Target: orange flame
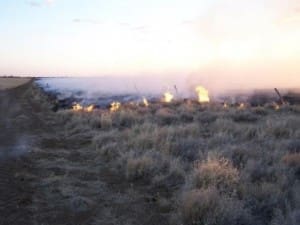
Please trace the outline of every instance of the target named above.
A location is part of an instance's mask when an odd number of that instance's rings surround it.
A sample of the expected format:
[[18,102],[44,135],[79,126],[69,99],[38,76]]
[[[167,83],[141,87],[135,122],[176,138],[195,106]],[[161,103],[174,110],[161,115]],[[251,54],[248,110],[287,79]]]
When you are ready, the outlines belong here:
[[210,101],[208,90],[201,86],[197,86],[195,89],[196,93],[197,91],[198,97],[198,101],[201,103],[206,103]]
[[116,111],[120,108],[121,104],[120,102],[112,102],[111,105],[110,110],[111,112],[115,112]]
[[143,99],[143,103],[147,108],[149,105],[149,104],[146,98],[144,96]]
[[72,108],[74,111],[78,111],[83,110],[83,107],[78,103],[76,103],[76,104],[72,106]]
[[84,111],[88,112],[92,112],[94,108],[94,105],[90,105],[86,107],[85,106]]
[[94,108],[94,105],[90,105],[86,107],[84,107],[78,103],[76,103],[76,104],[72,106],[72,110],[75,111],[79,111],[92,112]]
[[169,92],[165,92],[164,95],[163,101],[167,103],[171,102],[173,100],[174,96]]
[[242,109],[246,108],[245,107],[245,104],[244,103],[240,103],[239,107],[237,108]]
[[273,106],[276,111],[280,109],[280,106],[275,102],[274,101]]

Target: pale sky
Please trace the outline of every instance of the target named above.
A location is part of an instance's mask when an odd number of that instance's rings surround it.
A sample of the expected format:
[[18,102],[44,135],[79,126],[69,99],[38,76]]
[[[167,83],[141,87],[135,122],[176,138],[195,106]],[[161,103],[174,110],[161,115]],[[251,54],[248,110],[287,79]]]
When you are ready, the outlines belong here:
[[152,75],[169,76],[180,74],[218,78],[241,79],[255,77],[255,82],[262,76],[266,79],[273,79],[283,82],[291,82],[300,84],[300,0],[148,0],[10,0],[0,0],[0,75],[40,75],[49,76],[53,75],[84,76],[119,75]]

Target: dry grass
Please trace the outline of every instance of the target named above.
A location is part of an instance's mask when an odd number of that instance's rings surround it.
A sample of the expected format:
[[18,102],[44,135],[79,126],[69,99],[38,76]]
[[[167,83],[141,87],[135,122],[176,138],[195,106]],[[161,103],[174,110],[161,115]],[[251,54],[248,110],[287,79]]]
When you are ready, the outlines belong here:
[[157,195],[159,207],[173,219],[171,224],[198,224],[203,225],[242,224],[246,225],[257,224],[278,224],[282,221],[288,221],[292,224],[296,224],[300,208],[300,201],[299,192],[295,191],[299,186],[299,151],[300,125],[299,106],[286,106],[278,110],[268,106],[238,108],[234,107],[225,108],[217,105],[202,105],[192,102],[177,102],[173,104],[153,104],[148,107],[128,106],[123,106],[116,112],[97,110],[93,113],[61,112],[59,118],[65,122],[69,132],[76,132],[79,138],[87,132],[93,136],[92,141],[94,148],[87,153],[96,161],[104,160],[122,176],[130,182],[147,184],[147,188]]
[[210,159],[210,158],[204,162],[200,162],[196,164],[194,171],[192,183],[194,184],[195,188],[204,188],[215,187],[221,191],[229,193],[229,191],[233,191],[236,187],[238,180],[239,182],[239,177],[238,170],[232,166],[231,162],[227,159],[223,158],[219,159]]
[[293,154],[288,154],[283,157],[282,159],[285,164],[291,167],[299,168],[300,170],[300,153],[291,153]]
[[30,78],[23,78],[19,77],[21,78],[9,77],[0,77],[0,90],[2,90],[14,88],[18,86],[22,85],[30,81],[32,79]]

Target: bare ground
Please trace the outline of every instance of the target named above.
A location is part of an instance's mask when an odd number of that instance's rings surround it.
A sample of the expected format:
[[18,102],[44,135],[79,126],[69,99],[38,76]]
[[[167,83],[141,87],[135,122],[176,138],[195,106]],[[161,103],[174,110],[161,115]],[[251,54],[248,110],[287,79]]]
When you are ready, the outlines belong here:
[[18,77],[0,77],[0,90],[2,90],[14,88],[18,86],[22,85],[30,81],[31,79],[32,78]]
[[65,126],[47,106],[39,95],[39,91],[30,82],[16,88],[0,92],[0,124],[1,128],[0,137],[0,225],[28,224],[73,224],[167,224],[167,216],[160,212],[157,207],[155,198],[149,193],[146,184],[132,184],[114,170],[107,167],[105,162],[100,158],[95,159],[95,154],[91,154],[91,140],[93,133],[86,132],[86,136],[78,138],[75,130]]

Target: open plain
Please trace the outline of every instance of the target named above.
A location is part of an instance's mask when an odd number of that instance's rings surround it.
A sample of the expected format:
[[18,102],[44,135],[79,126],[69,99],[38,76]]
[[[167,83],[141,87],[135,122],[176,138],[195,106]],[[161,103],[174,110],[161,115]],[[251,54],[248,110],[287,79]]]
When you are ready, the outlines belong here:
[[300,215],[299,177],[300,171],[300,105],[279,105],[272,103],[256,107],[244,105],[232,106],[214,103],[200,104],[196,101],[149,102],[149,105],[123,104],[113,110],[106,109],[82,110],[64,110],[52,111],[52,103],[47,96],[32,80],[23,85],[0,92],[0,168],[0,225],[25,224],[102,224],[150,224],[249,225],[280,225],[299,225]]

